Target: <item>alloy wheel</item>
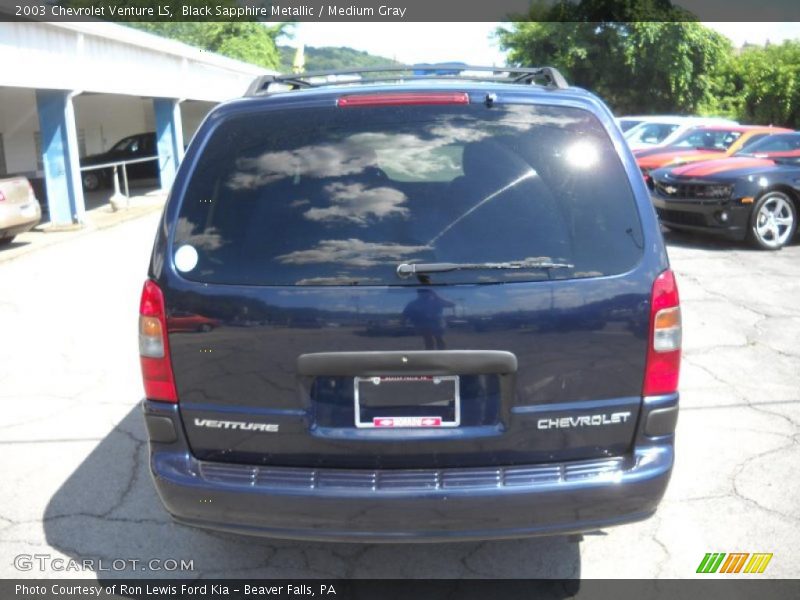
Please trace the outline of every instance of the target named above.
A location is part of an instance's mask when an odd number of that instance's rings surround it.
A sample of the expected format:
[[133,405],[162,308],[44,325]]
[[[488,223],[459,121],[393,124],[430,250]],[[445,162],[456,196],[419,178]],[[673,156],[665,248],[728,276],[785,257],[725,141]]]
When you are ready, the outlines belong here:
[[755,217],[755,222],[753,228],[755,234],[763,245],[770,248],[778,248],[784,245],[790,237],[794,229],[794,212],[789,200],[783,194],[775,193],[768,196],[761,204]]

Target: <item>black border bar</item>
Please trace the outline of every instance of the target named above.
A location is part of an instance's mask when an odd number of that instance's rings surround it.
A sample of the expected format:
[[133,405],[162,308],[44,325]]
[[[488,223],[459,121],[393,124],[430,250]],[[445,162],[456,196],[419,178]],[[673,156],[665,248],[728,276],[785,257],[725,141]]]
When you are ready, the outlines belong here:
[[268,598],[358,600],[371,599],[402,600],[423,600],[437,598],[456,598],[460,600],[484,600],[488,598],[501,598],[505,600],[559,600],[571,598],[598,600],[608,599],[621,600],[765,600],[800,598],[800,580],[762,579],[763,575],[753,576],[733,575],[725,579],[657,580],[533,580],[529,579],[497,580],[486,579],[440,580],[391,579],[367,580],[314,579],[308,580],[216,579],[210,580],[162,579],[107,579],[99,581],[84,579],[40,580],[0,580],[0,597],[4,600],[31,598],[39,600],[82,600],[91,598],[145,600],[190,600],[205,599],[250,600]]
[[739,22],[800,22],[800,3],[796,0],[611,0],[303,0],[0,0],[0,21],[30,20],[64,22],[88,22],[97,20],[119,22],[208,21],[254,21],[275,22],[298,21],[333,22],[473,22],[522,20],[531,21],[576,22],[685,21],[689,20]]

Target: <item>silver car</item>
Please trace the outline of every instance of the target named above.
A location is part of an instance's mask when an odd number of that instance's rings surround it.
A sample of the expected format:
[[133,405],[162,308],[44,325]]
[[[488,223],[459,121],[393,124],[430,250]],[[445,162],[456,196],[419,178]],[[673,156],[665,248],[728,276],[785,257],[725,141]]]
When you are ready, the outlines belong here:
[[41,219],[41,207],[28,180],[24,177],[14,177],[6,179],[0,179],[0,245],[7,245],[19,234],[28,231],[37,225]]

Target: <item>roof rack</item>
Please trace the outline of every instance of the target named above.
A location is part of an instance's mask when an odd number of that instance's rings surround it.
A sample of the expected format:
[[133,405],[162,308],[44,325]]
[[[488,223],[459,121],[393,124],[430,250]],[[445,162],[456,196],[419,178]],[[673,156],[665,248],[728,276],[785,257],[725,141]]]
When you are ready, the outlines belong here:
[[[266,75],[257,77],[250,85],[244,96],[256,96],[268,93],[273,85],[287,86],[292,90],[350,84],[357,82],[370,83],[403,80],[419,80],[442,79],[493,82],[520,84],[530,84],[540,81],[547,87],[555,89],[567,89],[568,85],[565,79],[558,70],[552,67],[494,67],[465,65],[460,63],[446,63],[429,65],[391,65],[375,67],[317,71],[296,74]],[[360,79],[332,80],[325,80],[331,77],[341,77],[356,74]],[[487,73],[492,75],[462,75],[463,72]],[[363,74],[375,74],[379,77],[363,78]]]

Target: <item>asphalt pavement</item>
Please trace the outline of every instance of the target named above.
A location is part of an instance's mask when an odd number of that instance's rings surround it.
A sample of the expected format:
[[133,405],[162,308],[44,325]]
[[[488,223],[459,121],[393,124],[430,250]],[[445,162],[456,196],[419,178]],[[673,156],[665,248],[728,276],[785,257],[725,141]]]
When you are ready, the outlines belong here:
[[[679,283],[684,315],[684,355],[676,465],[669,489],[656,516],[644,522],[598,531],[579,539],[560,537],[476,543],[369,545],[280,541],[200,531],[172,523],[159,502],[149,477],[145,435],[138,402],[142,394],[137,351],[136,314],[158,215],[154,212],[130,221],[78,234],[59,234],[56,241],[0,258],[0,404],[0,482],[0,577],[82,577],[99,575],[207,577],[378,577],[382,578],[551,577],[615,578],[692,577],[706,552],[767,552],[775,555],[762,577],[800,577],[795,549],[800,545],[800,479],[797,475],[800,453],[800,244],[775,253],[753,251],[743,245],[688,235],[668,235],[669,252]],[[89,570],[67,570],[71,560],[91,561]],[[172,560],[185,565],[176,572]]]

